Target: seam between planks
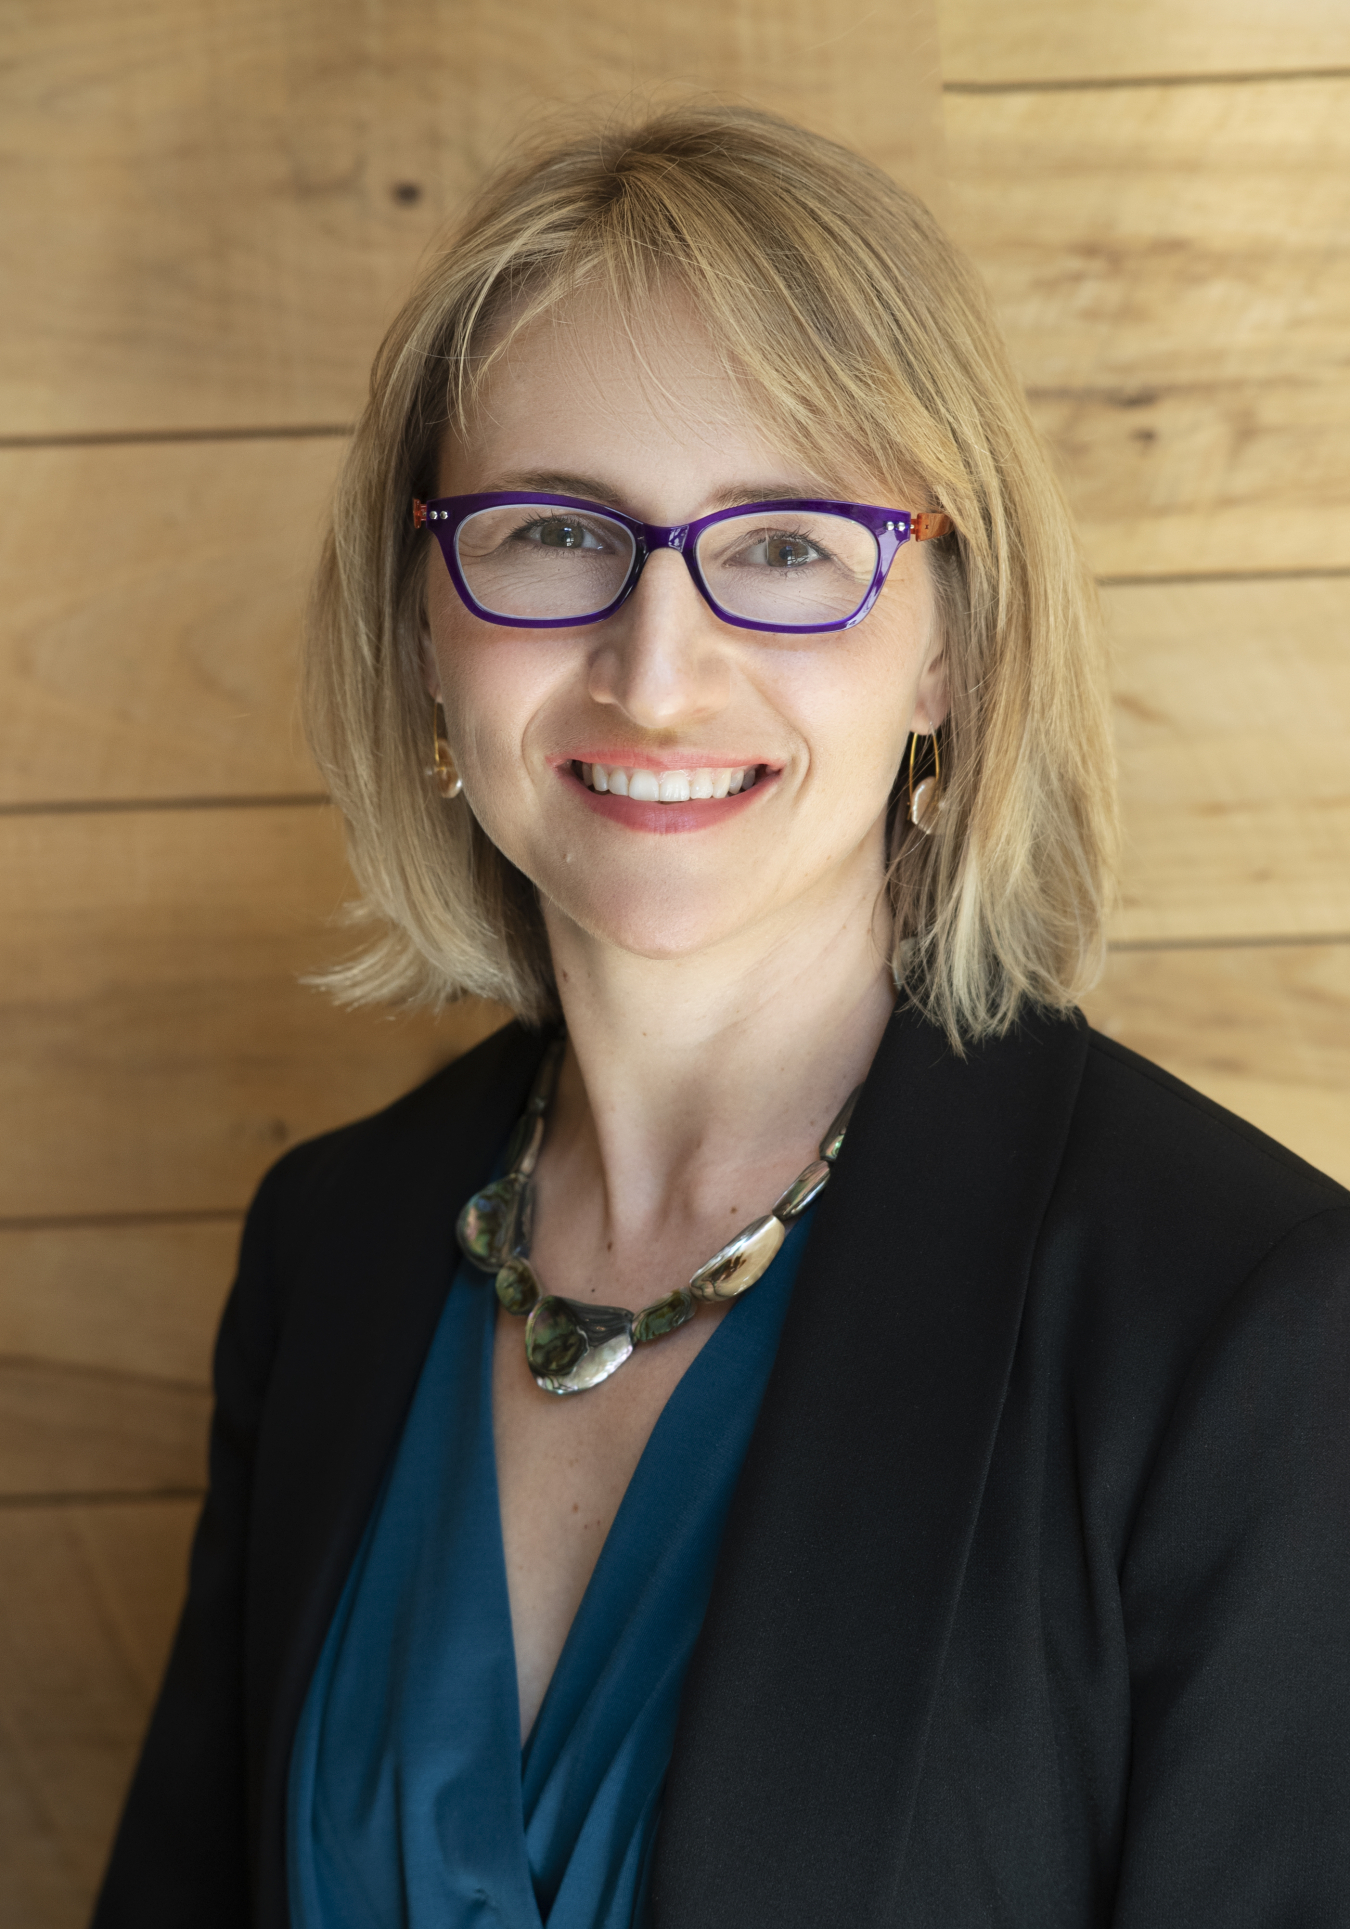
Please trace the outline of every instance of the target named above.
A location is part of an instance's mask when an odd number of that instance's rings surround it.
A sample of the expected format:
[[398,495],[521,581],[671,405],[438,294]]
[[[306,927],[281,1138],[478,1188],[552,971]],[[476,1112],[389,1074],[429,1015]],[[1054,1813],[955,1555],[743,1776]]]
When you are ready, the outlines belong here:
[[1099,588],[1164,586],[1230,582],[1329,580],[1350,578],[1350,566],[1331,566],[1185,572],[1122,574],[1104,574],[1095,579]]
[[950,80],[942,82],[943,94],[977,96],[1022,93],[1063,93],[1213,86],[1258,85],[1282,82],[1309,82],[1350,79],[1350,66],[1329,66],[1275,70],[1179,73],[1175,74],[1048,78],[1023,78],[1004,81]]
[[347,438],[353,433],[353,424],[206,426],[198,428],[126,430],[0,435],[0,450],[12,450],[264,440],[294,440]]
[[81,1506],[99,1506],[191,1501],[199,1501],[205,1497],[205,1486],[134,1489],[82,1490],[58,1492],[31,1491],[12,1493],[0,1493],[0,1512]]
[[248,809],[311,808],[330,805],[331,799],[327,792],[269,794],[180,796],[158,798],[63,799],[0,803],[0,819],[35,816]]
[[1334,932],[1285,935],[1246,935],[1125,940],[1108,943],[1107,950],[1109,955],[1129,953],[1331,947],[1350,945],[1350,932]]
[[86,1213],[0,1216],[0,1234],[66,1230],[114,1230],[200,1224],[239,1224],[246,1215],[243,1206],[116,1213]]
[[150,1391],[163,1391],[200,1395],[210,1393],[209,1378],[188,1379],[81,1361],[73,1361],[40,1354],[0,1352],[0,1386],[9,1376],[35,1372],[58,1378],[94,1380],[119,1386],[141,1387]]

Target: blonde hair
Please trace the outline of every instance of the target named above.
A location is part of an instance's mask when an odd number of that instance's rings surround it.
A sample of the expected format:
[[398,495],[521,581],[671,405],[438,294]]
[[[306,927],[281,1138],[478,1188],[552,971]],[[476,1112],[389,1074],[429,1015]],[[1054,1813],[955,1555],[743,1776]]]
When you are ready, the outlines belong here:
[[382,927],[364,952],[325,979],[347,1001],[435,1002],[482,993],[536,1023],[557,1007],[550,957],[535,888],[488,840],[463,800],[446,804],[427,781],[431,711],[422,678],[423,576],[429,536],[412,528],[411,497],[432,497],[443,434],[466,417],[487,371],[519,331],[582,289],[606,292],[628,314],[676,280],[780,444],[827,475],[846,464],[890,486],[885,500],[946,511],[956,533],[929,546],[948,671],[950,710],[940,734],[944,809],[931,839],[906,824],[900,773],[886,886],[894,913],[896,981],[956,1044],[1008,1028],[1025,1002],[1066,1009],[1097,974],[1114,844],[1114,782],[1095,597],[1059,491],[976,276],[916,198],[848,150],[764,113],[698,104],[517,154],[485,187],[449,244],[436,255],[386,337],[336,492],[332,525],[312,602],[306,686],[314,752],[346,819],[363,914]]

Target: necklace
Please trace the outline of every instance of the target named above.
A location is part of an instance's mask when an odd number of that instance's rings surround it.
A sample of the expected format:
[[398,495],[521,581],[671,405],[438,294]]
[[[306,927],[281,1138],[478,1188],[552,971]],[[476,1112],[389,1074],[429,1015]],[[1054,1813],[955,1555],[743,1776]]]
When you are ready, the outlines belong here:
[[583,1391],[602,1383],[629,1359],[635,1347],[668,1336],[694,1317],[700,1301],[717,1303],[737,1298],[764,1274],[782,1243],[788,1226],[816,1200],[829,1180],[861,1087],[852,1092],[820,1143],[818,1155],[783,1192],[768,1214],[750,1223],[693,1274],[690,1282],[637,1311],[582,1302],[546,1293],[529,1260],[534,1208],[534,1173],[566,1043],[562,1035],[546,1051],[523,1112],[508,1143],[505,1174],[473,1195],[461,1210],[455,1227],[462,1252],[479,1270],[495,1274],[497,1300],[511,1314],[526,1318],[525,1347],[528,1364],[540,1388],[561,1395]]

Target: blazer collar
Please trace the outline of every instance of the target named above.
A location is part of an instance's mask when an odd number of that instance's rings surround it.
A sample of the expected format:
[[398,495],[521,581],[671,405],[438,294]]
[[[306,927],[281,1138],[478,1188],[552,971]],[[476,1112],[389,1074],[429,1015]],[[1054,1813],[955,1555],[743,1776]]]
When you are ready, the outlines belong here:
[[1062,1156],[1087,1050],[1083,1021],[1037,1018],[957,1059],[934,1029],[902,1009],[891,1022],[859,1102],[836,1174],[819,1207],[726,1534],[713,1596],[689,1676],[657,1847],[653,1894],[658,1929],[890,1923],[932,1706],[1010,1372],[1034,1248]]
[[292,1740],[313,1668],[399,1434],[457,1264],[453,1222],[466,1197],[484,1181],[524,1101],[546,1039],[511,1024],[384,1113],[303,1148],[289,1208],[276,1208],[272,1258],[281,1313],[278,1343],[259,1432],[254,1487],[258,1497],[250,1536],[246,1674],[251,1826],[259,1929],[283,1929],[287,1921],[284,1838],[286,1789]]

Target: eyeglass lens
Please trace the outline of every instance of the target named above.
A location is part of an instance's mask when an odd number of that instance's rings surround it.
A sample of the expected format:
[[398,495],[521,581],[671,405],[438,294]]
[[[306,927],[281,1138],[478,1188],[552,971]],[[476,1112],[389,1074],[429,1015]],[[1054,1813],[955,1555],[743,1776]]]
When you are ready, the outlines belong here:
[[[791,630],[845,621],[863,604],[875,574],[878,550],[872,531],[848,518],[795,508],[788,512],[753,511],[714,523],[700,535],[694,555],[712,600],[729,616]],[[507,504],[480,511],[465,520],[457,535],[457,557],[466,586],[480,607],[494,614],[526,620],[582,620],[612,605],[628,580],[635,554],[635,539],[625,526],[600,513],[529,504]]]

